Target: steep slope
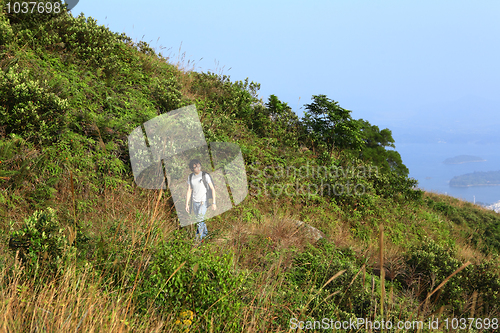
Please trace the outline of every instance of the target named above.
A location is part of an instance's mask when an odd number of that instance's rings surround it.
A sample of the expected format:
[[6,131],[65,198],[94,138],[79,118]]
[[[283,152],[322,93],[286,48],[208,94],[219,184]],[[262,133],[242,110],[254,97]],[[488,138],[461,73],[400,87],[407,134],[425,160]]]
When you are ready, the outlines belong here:
[[[257,98],[259,85],[250,81],[232,82],[228,76],[182,70],[143,42],[133,43],[129,37],[113,33],[90,18],[63,14],[47,17],[25,17],[3,13],[0,17],[0,173],[1,260],[3,327],[14,332],[47,324],[47,331],[105,329],[129,331],[168,331],[190,327],[200,331],[287,331],[294,320],[368,318],[375,320],[424,320],[436,312],[441,319],[449,317],[499,317],[500,281],[498,255],[500,248],[500,214],[448,197],[414,190],[415,181],[408,177],[397,164],[397,156],[382,160],[384,167],[375,165],[374,153],[364,150],[368,142],[380,155],[391,142],[391,133],[357,121],[337,104],[324,96],[316,99],[317,115],[301,120],[274,95],[265,103]],[[134,185],[127,144],[129,131],[160,114],[191,104],[196,105],[207,142],[237,142],[243,153],[249,185],[249,196],[237,207],[208,221],[212,238],[202,247],[192,247],[192,229],[179,227],[170,191],[144,190]],[[293,220],[300,220],[322,231],[326,237],[315,243]],[[339,114],[347,132],[340,132],[330,126]],[[100,314],[86,315],[95,307],[103,308]],[[334,143],[328,135],[335,132],[339,139]]]

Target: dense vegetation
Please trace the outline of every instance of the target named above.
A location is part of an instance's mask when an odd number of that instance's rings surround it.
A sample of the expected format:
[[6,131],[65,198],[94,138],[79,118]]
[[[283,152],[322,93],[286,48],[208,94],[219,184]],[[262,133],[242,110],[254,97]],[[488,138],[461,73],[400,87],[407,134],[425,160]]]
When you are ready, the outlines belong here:
[[[0,330],[16,332],[41,331],[166,332],[282,332],[289,331],[291,319],[306,320],[367,318],[371,320],[418,320],[500,316],[500,279],[498,254],[500,250],[500,215],[450,197],[418,191],[396,150],[391,132],[354,117],[337,102],[322,94],[312,96],[312,102],[305,105],[305,118],[299,119],[288,105],[272,94],[265,102],[258,97],[259,85],[251,81],[233,82],[226,75],[191,71],[152,49],[149,45],[109,31],[91,18],[61,14],[50,16],[6,14],[4,10],[0,16],[0,265]],[[249,196],[237,207],[207,221],[211,238],[201,247],[193,247],[193,229],[179,228],[172,198],[168,190],[144,190],[135,185],[128,156],[127,137],[130,131],[155,116],[195,103],[207,142],[235,142],[242,148],[249,184]],[[324,238],[316,242],[292,221],[301,220],[323,232]]]

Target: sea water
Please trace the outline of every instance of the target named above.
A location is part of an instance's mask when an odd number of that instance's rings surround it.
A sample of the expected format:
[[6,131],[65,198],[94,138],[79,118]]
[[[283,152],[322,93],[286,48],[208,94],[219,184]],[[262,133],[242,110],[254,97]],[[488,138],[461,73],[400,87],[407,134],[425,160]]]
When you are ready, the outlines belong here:
[[[410,177],[414,178],[418,180],[418,187],[427,191],[445,194],[471,202],[480,202],[486,204],[491,204],[500,201],[500,186],[481,186],[461,188],[453,187],[449,186],[449,182],[454,176],[458,176],[476,171],[500,171],[500,153],[497,145],[459,144],[438,143],[430,144],[406,143],[408,144],[396,144],[396,149],[400,154],[404,163],[410,171]],[[448,165],[443,163],[445,159],[454,157],[461,155],[470,155],[479,157],[486,160],[485,162],[474,162],[459,164]]]

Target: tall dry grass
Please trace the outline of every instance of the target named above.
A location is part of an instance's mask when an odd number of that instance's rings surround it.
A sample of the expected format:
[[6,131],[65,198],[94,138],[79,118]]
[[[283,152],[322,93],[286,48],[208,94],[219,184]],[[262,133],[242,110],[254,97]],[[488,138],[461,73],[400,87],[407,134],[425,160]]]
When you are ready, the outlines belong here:
[[103,284],[99,276],[94,275],[89,266],[81,271],[69,266],[59,278],[47,279],[42,283],[27,280],[23,278],[23,271],[18,262],[14,262],[14,275],[5,268],[0,273],[0,279],[9,283],[0,285],[0,331],[5,332],[131,332],[135,331],[162,332],[166,326],[167,318],[162,318],[151,312],[146,320],[135,316],[133,307],[127,308],[127,301],[130,297],[130,293],[117,291],[107,291],[102,288]]
[[[179,331],[175,324],[178,313],[159,314],[163,309],[150,308],[145,316],[137,317],[132,299],[133,285],[109,290],[106,286],[106,281],[92,273],[91,262],[83,269],[71,264],[60,277],[46,280],[43,284],[25,279],[20,263],[13,259],[6,261],[0,272],[0,281],[5,281],[0,286],[0,332],[168,332]],[[291,299],[276,303],[286,286],[286,270],[292,266],[292,257],[287,254],[287,248],[302,251],[311,240],[292,221],[298,218],[295,211],[288,211],[286,202],[276,202],[260,208],[260,202],[248,202],[248,206],[258,209],[263,215],[258,219],[244,220],[239,207],[211,220],[209,226],[210,231],[219,230],[218,234],[210,241],[235,254],[236,269],[247,271],[253,289],[242,293],[245,302],[238,320],[241,332],[288,332],[290,328],[273,324],[278,317],[297,318],[310,312],[301,313]],[[140,259],[129,257],[126,262],[139,274],[147,263],[149,254],[148,249],[161,241],[169,238],[176,226],[171,198],[164,191],[144,191],[137,188],[107,189],[90,208],[82,209],[81,203],[85,198],[80,184],[74,184],[74,192],[69,183],[60,189],[59,213],[62,219],[72,222],[75,218],[93,235],[106,234],[107,229],[113,227],[117,230],[105,241],[126,244],[127,248]],[[412,295],[410,289],[406,295],[395,295],[392,283],[387,296],[385,292],[385,277],[392,281],[402,270],[399,249],[384,240],[384,231],[381,227],[379,235],[379,246],[368,249],[362,256],[373,264],[364,264],[343,291],[335,291],[342,298],[356,279],[361,279],[368,290],[372,291],[372,314],[393,315],[401,307],[412,310],[416,316],[425,317],[432,315],[432,308],[428,302],[459,270],[442,281],[437,281],[425,304],[418,302],[418,285]],[[254,237],[268,240],[270,248],[282,254],[267,266],[260,265],[262,259],[268,254],[265,249],[251,248]],[[202,318],[190,328],[192,332],[201,331],[224,332],[226,323],[216,323],[213,318]],[[337,235],[333,237],[339,244],[350,244],[348,225],[336,223]],[[370,267],[377,267],[380,272],[380,294],[376,293],[375,279],[366,278]],[[481,299],[475,294],[470,299],[469,312],[478,314]],[[317,295],[317,289],[297,291],[304,294],[304,303],[309,304]],[[330,277],[325,277],[324,287],[342,275],[342,270]],[[399,311],[402,320],[417,319],[403,317],[403,311]],[[324,298],[321,302],[328,302],[333,294]],[[4,247],[1,254],[7,257],[7,251]],[[405,303],[396,300],[405,296]]]
[[[156,314],[156,309],[151,309],[146,316],[140,318],[136,315],[131,298],[133,290],[126,286],[108,291],[107,281],[102,281],[102,277],[95,274],[90,260],[83,269],[77,267],[75,261],[68,263],[60,277],[52,277],[41,274],[35,282],[27,276],[24,268],[3,241],[0,252],[4,260],[0,266],[0,332],[163,332],[167,329],[166,322],[173,322],[175,318],[162,318]],[[170,197],[162,191],[143,191],[137,188],[130,190],[123,189],[107,190],[92,206],[82,209],[84,185],[69,182],[59,188],[58,219],[65,225],[69,239],[75,240],[75,220],[89,234],[97,237],[105,235],[113,225],[116,229],[114,235],[105,241],[128,246],[131,254],[148,253],[147,249],[160,240],[167,237],[176,228],[172,216],[172,207],[169,201]],[[126,264],[140,271],[148,263],[146,259],[138,262],[136,258],[129,257]],[[28,216],[33,212],[16,212],[12,217],[21,215]],[[13,225],[15,229],[22,219],[16,218],[18,222]],[[9,227],[5,224],[1,226],[6,232]]]

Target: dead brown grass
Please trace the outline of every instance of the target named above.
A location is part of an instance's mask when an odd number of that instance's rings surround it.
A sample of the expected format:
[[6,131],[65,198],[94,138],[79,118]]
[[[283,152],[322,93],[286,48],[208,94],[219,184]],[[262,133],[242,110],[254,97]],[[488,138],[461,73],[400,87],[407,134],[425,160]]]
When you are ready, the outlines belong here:
[[[311,240],[306,233],[296,226],[293,218],[284,216],[267,216],[263,218],[261,223],[249,223],[242,221],[234,223],[226,228],[218,238],[213,241],[220,244],[225,244],[228,250],[234,251],[239,264],[243,269],[258,270],[266,270],[269,268],[265,263],[265,257],[271,252],[286,252],[286,250],[293,248],[299,251],[303,249]],[[290,257],[285,257],[281,262],[287,266],[291,264]]]
[[339,220],[335,223],[331,223],[330,229],[328,233],[331,235],[332,241],[336,246],[340,248],[354,246],[360,244],[354,240],[352,233],[348,224],[343,221]]
[[128,293],[114,294],[103,290],[97,287],[102,284],[98,276],[93,276],[89,268],[79,272],[72,268],[67,269],[61,278],[51,280],[43,285],[22,278],[23,272],[18,263],[13,262],[17,274],[9,277],[6,269],[0,271],[0,279],[10,279],[9,285],[0,287],[0,331],[5,332],[77,332],[130,332],[140,329],[141,331],[160,332],[165,328],[167,318],[161,318],[151,311],[147,321],[138,321],[131,306],[127,312],[126,302],[129,298]]

